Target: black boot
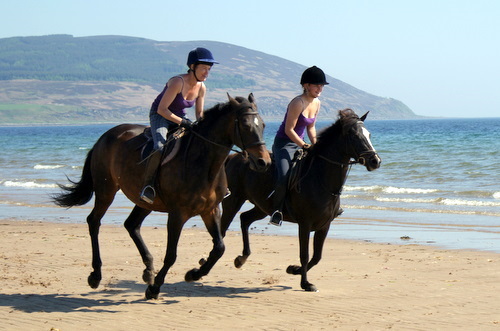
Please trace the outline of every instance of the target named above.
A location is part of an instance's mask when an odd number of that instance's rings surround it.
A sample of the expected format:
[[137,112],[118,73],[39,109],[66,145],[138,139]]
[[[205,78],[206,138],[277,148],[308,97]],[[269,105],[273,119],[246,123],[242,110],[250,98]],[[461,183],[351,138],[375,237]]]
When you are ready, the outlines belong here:
[[148,157],[146,169],[144,177],[144,186],[141,192],[140,197],[141,200],[150,204],[153,204],[156,194],[154,187],[157,171],[160,165],[162,157],[162,153],[160,150],[152,151],[152,154]]

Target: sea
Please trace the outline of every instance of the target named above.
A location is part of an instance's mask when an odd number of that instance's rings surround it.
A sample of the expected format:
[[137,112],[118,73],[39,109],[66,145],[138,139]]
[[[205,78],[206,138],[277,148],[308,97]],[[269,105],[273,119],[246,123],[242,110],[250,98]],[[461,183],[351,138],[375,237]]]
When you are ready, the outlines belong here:
[[[500,253],[500,118],[434,119],[404,120],[368,120],[364,123],[371,133],[373,145],[382,159],[381,168],[370,173],[361,165],[353,165],[340,198],[344,214],[333,222],[329,234],[330,238],[403,245],[418,244],[450,249],[480,250]],[[78,126],[0,126],[0,220],[25,220],[62,223],[84,223],[93,206],[93,200],[84,206],[67,209],[55,206],[49,197],[59,192],[58,184],[68,184],[68,179],[79,180],[86,154],[101,135],[116,124],[97,124]],[[122,224],[134,205],[119,191],[113,204],[103,219],[103,224]],[[250,232],[272,235],[297,236],[297,224],[286,223],[281,227],[270,226],[267,218],[253,224]],[[144,222],[145,226],[165,227],[168,215],[154,212]],[[280,123],[267,121],[265,136],[267,147],[271,149],[273,138]],[[201,218],[194,216],[184,227],[204,227]],[[325,120],[317,124],[318,131],[332,124],[334,120]],[[231,231],[239,231],[239,219],[237,215],[230,228]],[[241,211],[251,208],[251,204],[247,202]]]

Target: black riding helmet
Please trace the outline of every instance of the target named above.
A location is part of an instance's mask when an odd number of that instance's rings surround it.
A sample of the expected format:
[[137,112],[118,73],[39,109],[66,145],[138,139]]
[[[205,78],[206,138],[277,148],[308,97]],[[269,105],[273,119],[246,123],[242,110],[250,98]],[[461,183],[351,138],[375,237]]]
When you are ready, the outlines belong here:
[[322,85],[326,85],[330,84],[326,81],[326,77],[323,71],[319,68],[315,66],[306,69],[302,74],[300,84],[302,85],[307,83],[311,84]]

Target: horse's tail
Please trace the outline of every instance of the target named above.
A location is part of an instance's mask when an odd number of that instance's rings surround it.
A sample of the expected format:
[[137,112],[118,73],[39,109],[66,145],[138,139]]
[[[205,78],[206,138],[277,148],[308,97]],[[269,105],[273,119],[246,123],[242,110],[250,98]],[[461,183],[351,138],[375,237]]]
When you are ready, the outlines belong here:
[[62,193],[52,196],[52,199],[55,204],[62,207],[67,207],[80,206],[85,204],[90,201],[92,197],[94,192],[92,175],[90,166],[93,149],[88,152],[85,162],[81,178],[79,182],[75,182],[68,178],[68,180],[73,184],[67,186],[59,184],[59,186],[63,191]]

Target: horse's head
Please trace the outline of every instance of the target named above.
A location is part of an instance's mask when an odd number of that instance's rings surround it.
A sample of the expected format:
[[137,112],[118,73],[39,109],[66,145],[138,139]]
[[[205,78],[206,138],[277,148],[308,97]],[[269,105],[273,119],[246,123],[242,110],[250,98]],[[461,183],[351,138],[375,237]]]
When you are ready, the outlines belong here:
[[[318,137],[317,145],[316,143],[314,149],[318,154],[331,158],[334,163],[347,163],[351,159],[365,166],[368,171],[372,171],[380,167],[381,160],[371,142],[369,132],[364,125],[364,121],[368,113],[360,118],[356,115],[354,111],[350,109],[339,110],[339,118],[332,126],[324,130]],[[337,153],[337,158],[332,154]]]
[[350,109],[349,108],[339,111],[339,119],[343,124],[343,136],[346,137],[347,144],[346,148],[351,157],[361,164],[365,166],[368,171],[372,171],[379,168],[381,163],[381,160],[371,142],[371,135],[364,125],[364,121],[368,114],[368,112],[360,118]]
[[250,166],[253,170],[260,171],[264,171],[271,165],[271,158],[265,144],[263,132],[265,127],[265,123],[258,112],[253,95],[251,92],[248,99],[241,97],[232,98],[228,93],[229,104],[235,114],[235,123],[233,133],[233,143],[249,155],[250,159]]

